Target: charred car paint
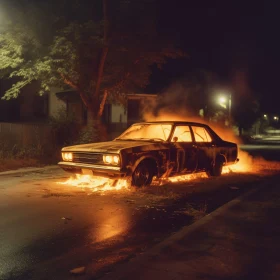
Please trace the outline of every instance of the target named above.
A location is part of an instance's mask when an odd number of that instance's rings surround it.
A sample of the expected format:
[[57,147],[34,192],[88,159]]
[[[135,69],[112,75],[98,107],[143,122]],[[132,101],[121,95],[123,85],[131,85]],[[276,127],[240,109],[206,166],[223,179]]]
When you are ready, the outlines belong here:
[[64,147],[62,150],[62,156],[63,160],[57,164],[67,172],[97,175],[111,178],[132,177],[132,184],[136,186],[144,186],[150,184],[154,176],[161,177],[175,176],[204,171],[210,176],[221,176],[223,166],[233,164],[238,161],[237,155],[238,151],[235,143],[222,140],[208,125],[192,122],[167,121],[165,122],[149,122],[137,123],[128,128],[122,135],[112,141],[79,145]]

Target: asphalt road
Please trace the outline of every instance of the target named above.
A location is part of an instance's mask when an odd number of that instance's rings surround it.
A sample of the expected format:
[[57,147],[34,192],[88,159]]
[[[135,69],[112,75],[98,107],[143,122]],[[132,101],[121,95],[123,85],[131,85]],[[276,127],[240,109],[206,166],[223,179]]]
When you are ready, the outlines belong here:
[[255,158],[260,157],[270,161],[280,161],[280,145],[274,144],[269,145],[263,144],[248,144],[244,145],[239,145],[240,149],[247,152]]
[[[79,279],[96,279],[113,270],[118,263],[123,262],[148,249],[185,225],[190,224],[213,210],[252,188],[265,184],[267,179],[273,180],[274,174],[279,173],[279,166],[266,161],[265,168],[261,165],[258,172],[234,173],[225,174],[219,178],[206,178],[200,175],[182,182],[168,183],[161,185],[156,182],[152,187],[139,190],[132,189],[119,191],[93,192],[89,186],[78,187],[59,183],[66,181],[69,175],[61,170],[44,170],[27,174],[0,176],[0,280],[15,279],[19,280],[46,279],[77,279],[70,271],[76,268],[85,267],[85,273],[79,276]],[[280,148],[274,149],[274,153],[258,152],[262,149],[257,149],[257,154],[273,155],[274,159],[280,159]],[[253,155],[254,149],[247,147]]]

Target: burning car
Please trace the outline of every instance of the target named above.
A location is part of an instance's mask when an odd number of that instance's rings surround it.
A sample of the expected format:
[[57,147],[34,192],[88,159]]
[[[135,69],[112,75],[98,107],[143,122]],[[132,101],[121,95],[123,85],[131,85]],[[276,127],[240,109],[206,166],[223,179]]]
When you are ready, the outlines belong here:
[[136,123],[131,126],[118,137],[112,141],[86,144],[64,147],[61,152],[63,161],[57,164],[66,171],[78,174],[88,174],[118,179],[128,177],[132,178],[132,185],[139,187],[149,185],[152,181],[153,177],[166,177],[182,175],[198,172],[206,172],[208,176],[221,176],[223,166],[233,164],[238,161],[238,153],[237,144],[223,140],[207,125],[193,122],[169,121],[163,122],[148,122]]

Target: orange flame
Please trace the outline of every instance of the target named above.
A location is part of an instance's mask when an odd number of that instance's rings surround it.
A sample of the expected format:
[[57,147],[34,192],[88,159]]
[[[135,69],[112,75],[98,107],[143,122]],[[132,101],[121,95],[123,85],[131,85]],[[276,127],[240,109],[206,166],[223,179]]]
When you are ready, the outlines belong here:
[[[82,175],[76,174],[75,178],[70,178],[65,182],[60,184],[66,184],[78,187],[86,188],[90,188],[94,192],[100,192],[122,190],[130,190],[131,184],[129,180],[125,179],[121,179],[117,180],[100,177],[93,176],[89,175]],[[145,114],[145,120],[148,121],[190,121],[204,123],[208,124],[223,140],[234,142],[238,144],[240,143],[240,139],[235,135],[233,130],[229,128],[222,127],[215,123],[208,123],[204,120],[198,117],[193,117],[185,116],[184,111],[180,115],[163,112],[156,116],[149,114]],[[223,174],[231,173],[252,172],[257,172],[255,161],[253,165],[253,158],[246,152],[239,150],[238,154],[239,162],[233,165],[223,167]],[[175,182],[183,182],[192,180],[200,178],[205,178],[208,176],[203,172],[201,173],[195,173],[191,174],[172,177],[162,178],[153,181],[152,185],[161,185],[168,182],[174,183]]]
[[76,174],[75,177],[72,177],[68,179],[68,180],[64,182],[60,182],[60,184],[69,185],[84,188],[89,188],[94,192],[98,192],[113,191],[125,189],[128,190],[130,185],[128,180],[124,179],[120,179],[116,180],[103,177],[102,177],[87,175]]

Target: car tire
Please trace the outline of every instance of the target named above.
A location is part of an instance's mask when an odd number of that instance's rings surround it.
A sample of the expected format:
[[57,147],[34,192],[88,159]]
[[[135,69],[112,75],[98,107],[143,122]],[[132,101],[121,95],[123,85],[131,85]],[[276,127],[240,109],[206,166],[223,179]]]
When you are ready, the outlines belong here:
[[206,172],[209,177],[217,177],[221,175],[222,174],[222,170],[224,162],[222,159],[219,158],[215,160],[215,163],[211,164],[211,166],[207,172]]
[[150,185],[152,181],[153,175],[152,169],[150,167],[148,163],[146,163],[143,161],[142,163],[141,161],[134,171],[132,175],[132,185],[137,187],[141,187]]

